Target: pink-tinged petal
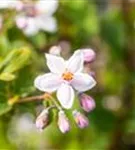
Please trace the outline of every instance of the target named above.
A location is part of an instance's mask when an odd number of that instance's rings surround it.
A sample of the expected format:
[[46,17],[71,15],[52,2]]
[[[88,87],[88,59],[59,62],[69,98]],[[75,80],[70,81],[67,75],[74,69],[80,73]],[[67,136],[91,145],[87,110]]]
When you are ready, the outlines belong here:
[[79,50],[75,51],[74,53],[67,62],[67,69],[73,73],[80,72],[83,70],[83,62],[84,64],[83,53]]
[[27,22],[27,26],[26,24],[25,28],[23,28],[24,33],[29,36],[32,36],[38,33],[39,29],[39,27],[37,25],[36,19],[31,17],[26,17]]
[[36,18],[37,22],[37,26],[41,29],[45,31],[52,32],[56,32],[57,28],[57,24],[55,18],[50,16],[48,16],[50,17],[46,16],[46,14],[39,16]]
[[65,62],[63,58],[58,56],[56,56],[49,54],[44,55],[46,56],[47,64],[47,65],[51,72],[58,74],[62,74],[65,70]]
[[14,19],[16,20],[16,24],[18,27],[18,28],[22,29],[26,27],[27,27],[27,17],[22,16],[18,16]]
[[60,79],[60,77],[55,74],[49,73],[47,73],[47,74],[39,76],[35,79],[34,84],[36,88],[42,91],[47,92],[53,92],[57,90],[60,86],[62,82]]
[[89,75],[85,73],[78,73],[74,75],[74,79],[71,81],[71,84],[77,91],[82,92],[86,91],[92,88],[96,85],[96,80],[95,82],[94,78]]
[[58,0],[39,0],[38,2],[37,0],[36,7],[40,12],[44,13],[48,16],[52,15],[56,10],[58,6]]
[[70,109],[72,107],[74,99],[74,92],[71,86],[67,84],[63,83],[60,87],[57,92],[57,97],[60,103],[63,107],[63,108],[68,109]]

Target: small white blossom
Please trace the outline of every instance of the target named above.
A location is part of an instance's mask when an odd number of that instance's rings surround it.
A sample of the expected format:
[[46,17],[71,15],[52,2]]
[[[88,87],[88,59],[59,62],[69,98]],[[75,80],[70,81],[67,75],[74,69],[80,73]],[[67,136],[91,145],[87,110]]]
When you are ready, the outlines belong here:
[[19,28],[23,30],[26,35],[33,35],[39,32],[39,30],[42,30],[50,32],[55,32],[57,28],[57,26],[55,18],[52,16],[53,14],[56,10],[58,6],[58,0],[40,0],[34,3],[30,2],[24,3],[26,2],[22,2],[22,5],[18,5],[20,6],[15,8],[17,9],[19,14],[16,17],[16,23]]
[[96,85],[96,81],[91,76],[87,74],[82,72],[83,71],[84,63],[83,54],[81,50],[77,50],[70,58],[69,60],[65,61],[62,57],[56,56],[50,54],[46,54],[47,64],[47,65],[51,72],[43,75],[41,75],[36,78],[34,83],[36,88],[37,88],[42,91],[47,92],[53,92],[57,91],[57,97],[60,103],[63,107],[64,108],[68,109],[72,107],[74,100],[74,89],[80,92],[83,92],[88,90],[92,88]]

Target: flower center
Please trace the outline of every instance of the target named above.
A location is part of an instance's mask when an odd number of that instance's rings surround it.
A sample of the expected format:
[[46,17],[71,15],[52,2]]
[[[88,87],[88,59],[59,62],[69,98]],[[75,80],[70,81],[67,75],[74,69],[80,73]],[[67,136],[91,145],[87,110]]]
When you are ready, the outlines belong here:
[[62,78],[67,81],[69,81],[73,79],[74,75],[70,72],[66,72],[62,74]]
[[28,2],[30,3],[24,3],[23,12],[27,15],[25,16],[32,17],[36,17],[38,15],[38,11],[35,7],[34,3]]

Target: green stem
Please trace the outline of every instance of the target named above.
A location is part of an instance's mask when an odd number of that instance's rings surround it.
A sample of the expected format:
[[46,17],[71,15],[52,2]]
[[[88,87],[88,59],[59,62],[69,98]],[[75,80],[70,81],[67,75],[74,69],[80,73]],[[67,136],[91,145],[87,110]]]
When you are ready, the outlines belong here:
[[62,109],[62,108],[51,95],[50,98],[55,105],[58,109],[60,112]]

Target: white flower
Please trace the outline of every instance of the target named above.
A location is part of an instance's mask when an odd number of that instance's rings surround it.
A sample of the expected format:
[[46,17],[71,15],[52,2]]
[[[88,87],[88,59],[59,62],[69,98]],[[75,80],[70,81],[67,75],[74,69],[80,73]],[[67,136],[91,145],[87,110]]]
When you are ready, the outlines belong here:
[[18,8],[21,8],[16,10],[19,10],[20,14],[16,16],[16,23],[19,28],[23,30],[26,35],[33,35],[39,32],[39,30],[44,30],[50,32],[55,32],[57,28],[57,26],[55,18],[52,16],[53,14],[56,10],[58,6],[58,0],[40,0],[34,3],[29,2],[25,3],[22,2],[22,6]]
[[81,50],[77,50],[69,60],[66,61],[61,57],[48,54],[46,54],[47,64],[47,65],[51,72],[37,77],[34,82],[35,86],[36,87],[40,90],[46,92],[52,92],[57,91],[57,97],[59,101],[63,107],[64,108],[68,109],[72,107],[74,99],[74,89],[80,92],[83,92],[88,90],[94,87],[96,83],[96,82],[91,76],[85,73],[82,73],[84,62],[83,58],[83,54]]

